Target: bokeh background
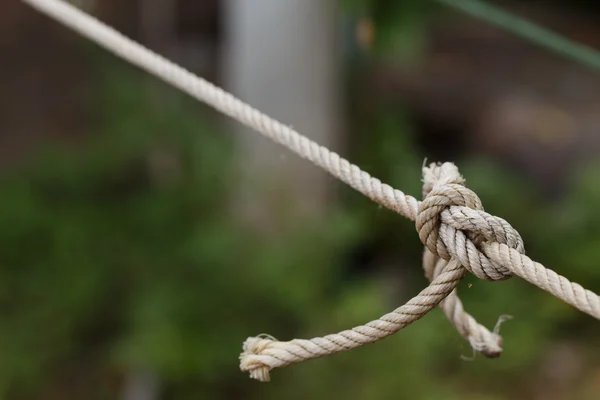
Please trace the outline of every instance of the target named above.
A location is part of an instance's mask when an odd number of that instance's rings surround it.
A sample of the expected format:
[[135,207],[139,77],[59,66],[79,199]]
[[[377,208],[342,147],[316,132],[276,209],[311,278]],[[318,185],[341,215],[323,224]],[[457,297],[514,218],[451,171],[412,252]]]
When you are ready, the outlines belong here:
[[[600,323],[517,278],[493,284],[468,276],[459,288],[467,310],[490,329],[503,313],[515,318],[502,326],[505,353],[498,359],[462,359],[473,354],[438,309],[396,335],[365,348],[276,370],[269,385],[253,381],[237,367],[241,344],[247,337],[266,332],[282,340],[332,333],[371,320],[399,306],[427,284],[420,265],[422,248],[413,224],[376,205],[313,166],[122,61],[15,0],[0,2],[0,399],[175,400],[196,399],[421,399],[425,400],[600,399]],[[598,293],[600,287],[600,74],[461,12],[429,0],[160,0],[78,0],[76,4],[118,29],[336,151],[386,183],[418,197],[423,161],[454,161],[489,212],[507,219],[523,235],[529,256]],[[493,3],[589,46],[600,48],[600,9],[597,1],[502,1]]]

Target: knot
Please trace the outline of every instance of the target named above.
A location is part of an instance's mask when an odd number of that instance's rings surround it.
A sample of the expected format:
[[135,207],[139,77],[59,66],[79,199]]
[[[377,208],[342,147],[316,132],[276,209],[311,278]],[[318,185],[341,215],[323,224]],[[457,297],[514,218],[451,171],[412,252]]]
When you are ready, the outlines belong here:
[[243,351],[240,357],[240,370],[249,372],[251,378],[264,382],[270,382],[270,370],[273,368],[266,361],[269,357],[262,354],[266,350],[270,348],[276,341],[276,339],[269,335],[262,334],[255,337],[249,337],[243,344]]
[[504,280],[513,275],[506,267],[490,260],[479,248],[482,242],[495,242],[504,244],[524,254],[524,244],[518,232],[506,221],[485,212],[480,199],[473,191],[464,186],[464,180],[453,163],[431,164],[423,169],[424,182],[423,189],[424,200],[420,203],[416,221],[416,227],[422,242],[432,253],[446,260],[456,259],[468,270],[480,279],[489,280]]

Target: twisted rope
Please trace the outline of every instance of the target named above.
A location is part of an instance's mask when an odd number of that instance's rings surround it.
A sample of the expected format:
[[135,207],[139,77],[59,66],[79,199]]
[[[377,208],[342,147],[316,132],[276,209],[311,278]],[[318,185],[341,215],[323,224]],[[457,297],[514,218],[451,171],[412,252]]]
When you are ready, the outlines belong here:
[[519,234],[507,222],[484,211],[480,200],[475,193],[464,186],[464,180],[453,163],[432,164],[423,168],[424,183],[423,188],[424,200],[419,203],[415,220],[420,239],[425,244],[424,267],[427,277],[432,281],[429,286],[406,304],[374,321],[339,333],[309,340],[297,339],[283,343],[270,338],[248,338],[244,344],[240,360],[241,369],[249,372],[251,377],[263,381],[270,380],[269,373],[271,369],[353,349],[387,337],[422,317],[439,304],[450,321],[464,338],[468,340],[473,349],[489,357],[498,357],[501,352],[502,339],[496,331],[490,332],[464,311],[455,289],[459,281],[467,270],[481,279],[488,280],[504,280],[512,276],[512,271],[502,263],[479,250],[483,243],[500,243],[520,254],[524,252],[523,242]]
[[285,342],[277,341],[271,338],[259,337],[250,337],[243,344],[240,367],[244,371],[249,371],[250,377],[263,381],[270,381],[270,369],[334,354],[366,345],[389,336],[419,319],[436,306],[453,291],[466,271],[457,262],[450,262],[442,272],[423,290],[416,296],[400,307],[390,313],[384,315],[378,319],[357,327],[334,334],[307,340],[303,339],[296,339]]
[[271,369],[352,349],[387,337],[420,318],[439,304],[451,322],[476,350],[492,357],[501,353],[501,340],[496,329],[492,333],[480,325],[464,310],[455,290],[458,283],[467,270],[483,280],[502,280],[517,275],[587,314],[600,320],[600,297],[524,256],[524,246],[521,237],[506,221],[485,212],[477,195],[464,186],[464,181],[453,164],[431,165],[423,169],[424,185],[422,202],[376,179],[341,157],[255,109],[230,94],[127,38],[94,18],[61,0],[21,0],[34,8],[100,45],[106,49],[280,144],[325,170],[374,201],[415,222],[418,234],[425,247],[424,266],[430,285],[404,305],[374,321],[339,333],[309,340],[299,339],[283,342],[263,337],[247,338],[240,359],[240,369],[250,372],[250,377],[268,382]]
[[[499,357],[502,352],[502,337],[498,334],[500,323],[508,316],[501,316],[499,320],[496,328],[493,332],[489,331],[486,327],[480,324],[469,314],[465,310],[455,288],[446,298],[441,301],[439,305],[447,318],[465,340],[467,340],[471,347],[475,352],[480,353],[489,358]],[[426,277],[431,281],[436,277],[446,268],[448,261],[442,259],[436,256],[430,251],[426,249],[423,256],[423,267],[426,273]]]
[[301,157],[310,161],[369,198],[407,218],[414,220],[417,213],[417,200],[371,176],[335,153],[309,139],[282,123],[266,115],[225,91],[202,78],[196,76],[187,70],[137,43],[96,19],[62,0],[21,0],[26,3],[136,66],[150,73],[209,106],[258,132],[277,143],[281,144]]
[[[423,190],[424,200],[418,204],[418,211],[415,221],[419,237],[426,247],[423,258],[426,275],[431,281],[430,286],[408,302],[394,311],[364,325],[335,334],[308,340],[297,339],[286,342],[277,341],[271,338],[248,338],[244,344],[240,360],[241,369],[249,372],[251,377],[263,381],[269,381],[269,372],[274,368],[334,354],[362,346],[387,337],[422,317],[439,304],[450,321],[475,350],[489,357],[498,357],[502,351],[502,340],[497,331],[499,324],[493,333],[476,322],[474,318],[464,311],[455,289],[466,269],[483,280],[498,281],[517,275],[595,318],[600,319],[600,297],[524,256],[524,244],[519,234],[508,222],[485,212],[476,194],[464,186],[464,181],[453,164],[445,163],[440,165],[433,164],[423,169],[424,183]],[[427,289],[435,288],[435,296]]]
[[[492,333],[484,326],[479,324],[472,316],[464,311],[464,307],[458,296],[457,290],[455,288],[445,299],[440,302],[440,307],[448,319],[464,339],[468,341],[474,351],[482,354],[490,358],[498,357],[502,351],[502,339],[496,330]],[[433,188],[435,182],[443,182],[464,185],[464,181],[460,175],[454,173],[449,176],[443,176],[444,169],[435,167],[424,170],[423,198],[427,197]],[[446,268],[448,261],[441,258],[432,253],[429,249],[425,248],[423,256],[423,267],[427,278],[430,282]],[[496,328],[499,329],[499,323]]]

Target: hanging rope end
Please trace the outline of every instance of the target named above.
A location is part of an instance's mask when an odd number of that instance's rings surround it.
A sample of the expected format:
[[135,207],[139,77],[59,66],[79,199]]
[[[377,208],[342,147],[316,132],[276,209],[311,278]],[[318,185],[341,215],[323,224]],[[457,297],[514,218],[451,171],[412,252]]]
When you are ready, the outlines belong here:
[[[487,331],[488,335],[483,338],[469,338],[469,342],[471,346],[474,351],[474,354],[479,353],[483,355],[487,358],[497,358],[501,355],[503,350],[502,348],[503,342],[502,337],[498,334]],[[468,359],[470,361],[475,357],[472,357]]]
[[498,320],[497,323],[492,332],[486,330],[481,332],[477,338],[473,337],[469,338],[470,345],[475,351],[482,354],[488,358],[498,358],[502,352],[503,340],[500,334],[500,325],[504,322],[513,318],[509,315],[501,315]]

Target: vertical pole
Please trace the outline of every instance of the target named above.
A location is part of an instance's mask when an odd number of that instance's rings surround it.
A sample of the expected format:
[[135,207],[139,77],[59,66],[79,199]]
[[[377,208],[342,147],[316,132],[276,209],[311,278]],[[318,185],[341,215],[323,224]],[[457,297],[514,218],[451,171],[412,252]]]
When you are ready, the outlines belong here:
[[[225,21],[224,81],[229,90],[254,106],[326,146],[339,149],[340,139],[339,113],[340,79],[336,13],[334,2],[319,0],[225,0]],[[243,218],[260,228],[279,229],[283,220],[276,215],[294,220],[307,217],[312,218],[324,215],[332,193],[333,179],[309,163],[289,153],[284,149],[236,124],[233,129],[238,133],[240,180],[235,206]]]

